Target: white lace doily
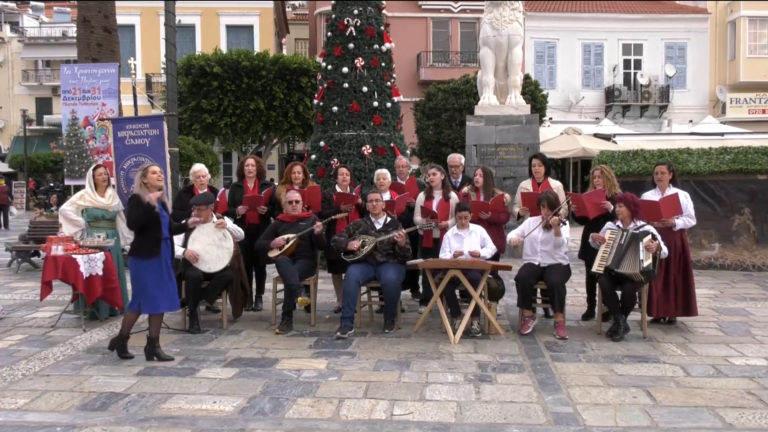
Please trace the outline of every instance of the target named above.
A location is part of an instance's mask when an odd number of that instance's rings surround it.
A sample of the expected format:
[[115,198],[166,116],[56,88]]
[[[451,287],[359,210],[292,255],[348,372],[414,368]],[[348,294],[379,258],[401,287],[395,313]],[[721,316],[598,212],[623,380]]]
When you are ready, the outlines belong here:
[[102,251],[98,253],[73,255],[72,256],[78,263],[81,272],[84,278],[94,275],[102,276],[103,272],[103,266],[105,259],[105,255]]

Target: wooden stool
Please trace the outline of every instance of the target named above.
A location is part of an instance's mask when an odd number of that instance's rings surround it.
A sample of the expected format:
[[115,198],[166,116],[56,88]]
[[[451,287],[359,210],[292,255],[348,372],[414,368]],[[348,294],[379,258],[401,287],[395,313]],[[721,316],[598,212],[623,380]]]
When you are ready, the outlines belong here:
[[[227,302],[227,289],[225,289],[220,293],[220,298],[222,302],[221,313],[222,329],[228,329]],[[182,316],[182,327],[184,330],[188,330],[187,325],[187,307],[181,308]],[[186,283],[182,281],[182,298],[186,298],[185,287]],[[201,289],[205,289],[211,281],[204,281],[202,284]]]
[[[547,293],[548,287],[543,281],[540,281],[535,284],[534,288],[535,292],[534,297],[534,301],[531,307],[534,308],[548,308],[552,309]],[[523,309],[519,309],[518,328],[521,328],[523,319]]]
[[[379,306],[383,307],[383,303],[379,298],[379,293],[381,290],[381,286],[379,282],[374,280],[362,286],[358,300],[355,318],[355,327],[359,329],[361,322],[361,318],[362,308],[366,307],[368,308],[369,324],[372,324],[374,320],[374,306]],[[396,328],[400,329],[401,307],[401,301],[398,301],[396,323]]]
[[[306,279],[301,282],[302,286],[308,286],[310,294],[310,305],[311,309],[310,314],[310,326],[313,327],[316,325],[316,310],[318,283],[318,275],[316,272],[314,275]],[[278,289],[278,285],[284,285],[283,279],[278,275],[273,278],[272,301],[272,326],[276,325],[277,321],[277,305],[284,303],[284,294],[282,298],[278,298],[278,293],[283,293],[285,288]]]
[[[639,290],[640,298],[641,328],[643,338],[647,338],[647,328],[648,324],[647,313],[647,305],[649,284],[645,283]],[[602,293],[598,285],[597,307],[596,324],[596,330],[599,336],[602,332],[602,316],[603,310]]]

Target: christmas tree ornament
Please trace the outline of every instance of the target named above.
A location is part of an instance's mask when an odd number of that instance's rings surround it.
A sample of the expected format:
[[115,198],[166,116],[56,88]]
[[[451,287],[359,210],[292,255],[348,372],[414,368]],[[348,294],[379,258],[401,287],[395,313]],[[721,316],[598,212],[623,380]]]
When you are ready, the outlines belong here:
[[391,143],[392,148],[393,146],[394,152],[396,157],[400,157],[401,155],[401,153],[398,148],[394,143]]
[[382,52],[386,52],[388,48],[385,46],[381,46],[381,50]]
[[361,89],[363,93],[366,93],[368,90],[369,89],[365,86],[364,85]]
[[343,55],[343,51],[341,46],[336,46],[332,49],[334,50],[334,55],[335,57],[339,57]]
[[391,108],[392,104],[389,102],[388,102],[385,104],[386,108]]
[[321,65],[322,68],[324,68],[328,65],[324,62],[322,62]]
[[326,145],[327,146],[323,146],[322,149],[324,153],[329,153],[331,151],[330,146]]
[[374,106],[372,107],[378,107],[379,103],[377,101],[373,101],[372,105]]
[[394,44],[391,39],[387,31],[386,30],[383,32],[384,46],[388,49],[394,48]]
[[329,38],[333,35],[332,34],[331,32],[327,32],[326,36]]
[[378,57],[373,57],[369,62],[371,66],[375,68],[375,67],[379,67],[380,63]]
[[331,166],[334,171],[340,164],[339,160],[337,158],[333,158],[330,163]]
[[353,50],[355,47],[354,43],[349,43],[348,45],[348,49],[351,50]]
[[374,50],[378,50],[379,49],[379,45],[378,44],[374,44],[373,47]]
[[333,113],[337,113],[338,111],[338,107],[334,106],[333,108],[332,106],[332,111]]
[[353,12],[353,14],[357,15],[359,13],[357,9],[354,9]]
[[342,72],[343,74],[347,74],[349,71],[348,66],[347,68],[346,66],[342,68]]
[[367,26],[365,30],[365,35],[372,39],[375,38],[376,34],[376,32],[374,28],[370,26]]
[[386,155],[387,151],[384,147],[380,146],[377,146],[376,148],[376,152],[379,157],[382,157]]
[[349,87],[349,84],[347,83],[343,83],[343,88],[345,88],[345,89]]
[[399,101],[402,97],[402,96],[398,88],[394,85],[392,85],[392,98],[397,101],[398,99]]
[[365,63],[364,59],[361,57],[357,57],[354,62],[355,66],[357,69],[358,76],[362,70]]
[[380,116],[374,113],[372,121],[373,125],[378,127],[379,125],[380,127],[383,122],[383,118]]
[[316,117],[316,120],[318,124],[323,124],[324,120],[324,118],[321,113],[318,113]]
[[361,149],[363,154],[366,158],[370,160],[371,158],[372,149],[371,146],[366,144]]
[[353,113],[357,113],[361,111],[361,108],[357,101],[355,101],[353,100],[349,107],[349,111]]
[[322,166],[320,166],[319,168],[318,166],[317,172],[318,178],[322,178],[321,179],[326,177],[326,168]]
[[325,146],[325,142],[324,141],[320,141],[319,144],[319,145],[321,148]]
[[327,71],[328,69],[329,71],[333,69],[332,65],[329,64],[327,67]]
[[316,159],[316,155],[312,154],[314,155],[311,155],[310,159],[313,160],[315,160]]

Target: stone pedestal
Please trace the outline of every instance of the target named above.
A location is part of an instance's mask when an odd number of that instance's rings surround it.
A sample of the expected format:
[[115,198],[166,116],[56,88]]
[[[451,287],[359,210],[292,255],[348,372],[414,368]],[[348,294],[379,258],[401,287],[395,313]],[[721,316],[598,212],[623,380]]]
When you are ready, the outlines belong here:
[[476,105],[474,110],[475,116],[500,115],[527,115],[531,114],[531,104],[524,104],[515,106],[503,105],[497,105],[493,106],[489,105],[482,106],[480,105]]

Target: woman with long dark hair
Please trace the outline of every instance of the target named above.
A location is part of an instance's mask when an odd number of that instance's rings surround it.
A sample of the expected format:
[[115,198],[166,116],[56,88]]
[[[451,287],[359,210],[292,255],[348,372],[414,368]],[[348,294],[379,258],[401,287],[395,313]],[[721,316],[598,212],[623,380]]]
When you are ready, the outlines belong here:
[[[283,210],[283,205],[282,200],[288,190],[302,190],[315,183],[310,177],[307,167],[301,162],[295,161],[288,164],[284,171],[281,179],[277,186],[275,197],[275,215],[281,214]],[[306,201],[303,205],[307,206]]]
[[[530,216],[530,210],[522,205],[521,192],[533,192],[540,193],[547,190],[553,190],[557,195],[560,203],[565,202],[566,198],[564,188],[561,182],[550,177],[551,169],[551,165],[547,156],[542,153],[536,153],[529,157],[528,166],[529,178],[523,181],[518,185],[513,208],[513,215],[519,220],[524,219]],[[559,212],[561,216],[568,217],[568,206],[563,206]]]
[[467,202],[474,201],[489,201],[499,195],[503,195],[505,212],[480,213],[479,218],[475,223],[483,227],[491,238],[497,251],[490,259],[492,261],[499,261],[500,257],[506,250],[506,244],[504,226],[509,220],[511,216],[508,207],[511,203],[511,196],[502,190],[496,187],[493,171],[489,167],[481,166],[474,171],[473,179],[473,183],[463,188],[460,199]]

